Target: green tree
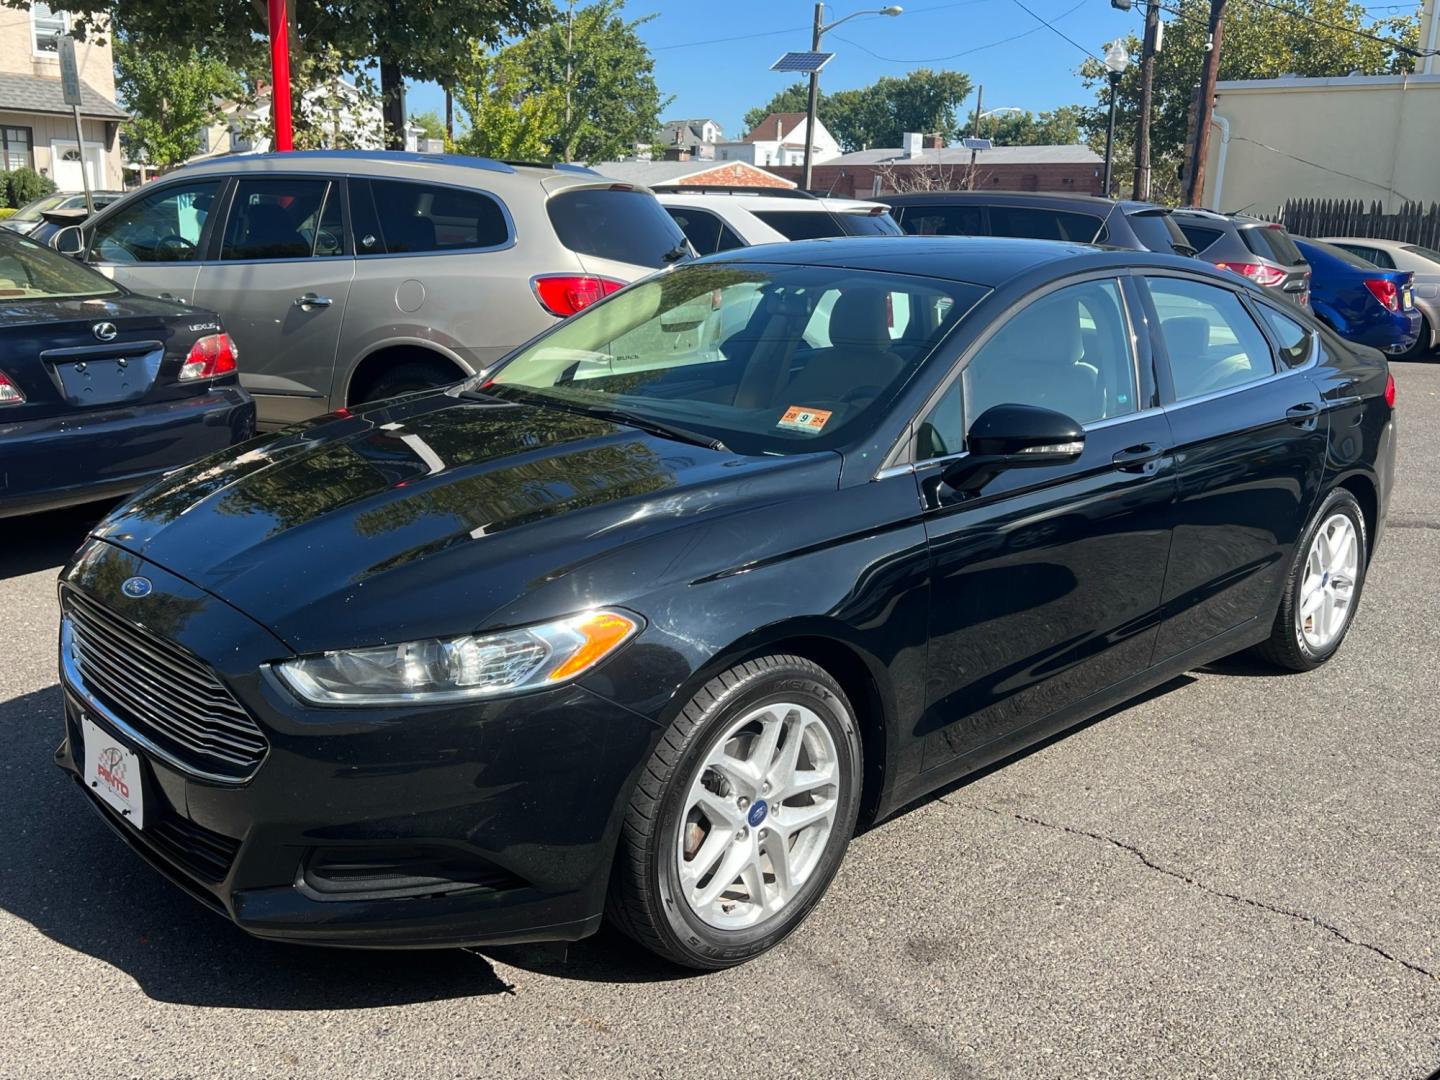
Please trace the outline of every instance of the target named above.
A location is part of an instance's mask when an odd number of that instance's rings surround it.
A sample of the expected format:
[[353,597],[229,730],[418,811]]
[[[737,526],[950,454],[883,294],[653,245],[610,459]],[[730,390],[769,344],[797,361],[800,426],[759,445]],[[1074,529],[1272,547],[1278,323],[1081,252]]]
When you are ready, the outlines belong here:
[[[532,30],[554,15],[550,0],[426,0],[422,3],[396,0],[290,0],[292,70],[301,70],[308,53],[323,47],[333,51],[351,72],[373,63],[378,69],[386,138],[391,146],[403,146],[405,78],[452,85],[470,62],[472,41],[497,47],[505,38]],[[108,33],[114,25],[159,50],[196,50],[219,59],[239,71],[260,71],[264,68],[268,30],[266,4],[256,0],[65,0],[76,37]],[[0,0],[7,7],[28,9],[31,0]]]
[[478,51],[471,68],[455,91],[455,102],[469,118],[469,129],[456,138],[456,150],[461,153],[501,159],[532,160],[549,158],[561,131],[565,104],[563,88],[536,86],[531,78],[522,42],[489,57]]
[[[980,125],[980,136],[991,140],[996,146],[1071,145],[1081,142],[1081,125],[1086,117],[1084,106],[1069,105],[1037,114],[1027,111],[1016,113],[1002,113],[982,118]],[[975,128],[973,109],[962,128],[966,134]]]
[[[1274,0],[1278,7],[1247,3],[1227,5],[1219,69],[1220,80],[1271,78],[1287,75],[1318,77],[1392,73],[1412,69],[1414,57],[1360,33],[1394,39],[1414,49],[1420,40],[1417,14],[1373,20],[1362,5],[1344,0]],[[1152,199],[1174,203],[1181,198],[1180,169],[1185,159],[1189,112],[1208,42],[1208,0],[1176,0],[1178,14],[1166,22],[1163,49],[1155,62],[1153,119],[1151,126]],[[1139,64],[1132,64],[1122,76],[1118,92],[1115,158],[1118,191],[1129,192],[1134,162],[1134,136],[1139,100]],[[1078,72],[1096,95],[1096,105],[1083,108],[1082,130],[1091,146],[1103,153],[1110,91],[1102,66],[1091,59]],[[1123,42],[1132,56],[1139,56],[1140,41],[1133,34]]]
[[411,124],[420,128],[423,136],[427,138],[444,140],[446,134],[443,118],[434,110],[414,114],[408,119]]
[[162,171],[173,168],[202,150],[201,132],[222,118],[220,103],[241,93],[240,80],[228,65],[191,47],[183,50],[158,47],[135,37],[121,36],[115,43],[116,84],[118,96],[132,117],[122,130],[122,140],[128,154]]
[[[948,141],[959,134],[956,109],[970,92],[970,79],[964,73],[920,68],[902,77],[884,77],[867,87],[820,95],[817,107],[818,118],[846,151],[875,147],[898,147],[905,132],[937,133]],[[746,112],[745,122],[751,130],[772,112],[805,112],[808,104],[808,88],[803,84],[795,84],[777,93],[769,103]]]

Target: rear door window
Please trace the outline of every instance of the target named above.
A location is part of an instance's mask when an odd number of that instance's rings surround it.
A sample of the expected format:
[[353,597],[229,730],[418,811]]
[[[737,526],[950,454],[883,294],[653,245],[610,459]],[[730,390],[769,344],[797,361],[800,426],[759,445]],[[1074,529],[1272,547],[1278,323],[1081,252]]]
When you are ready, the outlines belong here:
[[1304,257],[1287,232],[1278,226],[1262,226],[1240,229],[1239,233],[1244,243],[1254,254],[1285,266],[1292,266],[1304,263]]
[[342,254],[339,196],[332,197],[332,184],[324,178],[280,178],[276,179],[243,179],[238,182],[227,220],[221,250],[221,260],[286,260]]
[[991,206],[989,210],[992,235],[998,236],[1055,240],[1086,243],[1102,243],[1107,237],[1103,218],[1086,214],[1029,207]]
[[794,241],[834,237],[845,232],[831,214],[823,210],[810,211],[754,211],[754,217],[778,232],[788,240]]
[[674,260],[677,249],[684,253],[686,236],[651,193],[620,188],[573,188],[557,193],[547,201],[547,211],[560,243],[573,252],[646,267],[662,268]]
[[985,233],[982,208],[977,206],[946,206],[910,205],[899,208],[901,229],[910,235],[981,235]]
[[386,254],[412,254],[438,251],[488,249],[502,246],[509,242],[511,234],[506,214],[497,200],[483,192],[437,185],[377,179],[368,181],[374,205],[357,216],[357,233],[361,232],[360,219],[365,216],[378,223],[377,243],[367,247],[361,238],[361,253],[380,247]]
[[704,256],[745,246],[745,244],[722,219],[710,212],[691,208],[670,206],[665,209],[680,228],[700,256]]
[[1249,383],[1273,374],[1275,367],[1269,343],[1236,294],[1220,287],[1185,279],[1162,277],[1146,279],[1159,319],[1159,328],[1168,358],[1176,401],[1182,401]]

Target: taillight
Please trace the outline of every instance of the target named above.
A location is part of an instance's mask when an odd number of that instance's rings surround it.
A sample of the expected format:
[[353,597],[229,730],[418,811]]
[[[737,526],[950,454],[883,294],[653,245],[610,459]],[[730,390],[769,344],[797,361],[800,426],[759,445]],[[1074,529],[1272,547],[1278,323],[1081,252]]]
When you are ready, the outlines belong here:
[[532,286],[541,305],[551,314],[562,317],[568,317],[624,287],[625,282],[598,276],[564,275],[540,275],[532,279]]
[[1389,311],[1393,313],[1400,311],[1399,291],[1394,282],[1386,279],[1367,279],[1364,284],[1374,297]]
[[23,393],[19,388],[4,372],[0,370],[0,406],[23,403],[26,399]]
[[180,370],[178,377],[180,381],[193,381],[213,378],[237,371],[238,349],[230,335],[223,333],[201,337],[192,346]]
[[1393,374],[1387,374],[1387,381],[1384,393],[1384,398],[1387,406],[1393,410],[1395,406],[1396,398],[1396,386]]
[[1277,285],[1285,279],[1285,272],[1281,269],[1263,264],[1228,262],[1217,262],[1218,267],[1241,275],[1261,286],[1272,286]]

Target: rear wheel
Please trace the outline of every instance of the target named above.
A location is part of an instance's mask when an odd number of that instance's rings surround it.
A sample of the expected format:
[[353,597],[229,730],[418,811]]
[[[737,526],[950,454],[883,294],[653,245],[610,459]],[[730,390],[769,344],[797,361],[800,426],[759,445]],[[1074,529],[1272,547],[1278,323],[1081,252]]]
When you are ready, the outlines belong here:
[[1302,538],[1269,639],[1257,648],[1261,656],[1280,667],[1295,671],[1308,671],[1327,661],[1338,649],[1348,631],[1360,597],[1367,566],[1368,542],[1363,514],[1354,496],[1344,489],[1336,489],[1324,501]]
[[1411,347],[1398,355],[1397,359],[1408,360],[1415,360],[1426,356],[1430,351],[1430,347],[1432,330],[1427,317],[1422,314],[1419,334]]
[[363,404],[452,383],[462,377],[454,367],[439,361],[419,360],[406,360],[388,367],[367,384],[356,396],[353,404]]
[[681,965],[714,970],[743,962],[774,946],[799,925],[820,899],[835,874],[856,822],[860,789],[860,742],[852,709],[837,683],[821,668],[804,658],[776,655],[738,665],[705,684],[675,720],[650,759],[628,807],[607,910],[609,919],[643,946]]

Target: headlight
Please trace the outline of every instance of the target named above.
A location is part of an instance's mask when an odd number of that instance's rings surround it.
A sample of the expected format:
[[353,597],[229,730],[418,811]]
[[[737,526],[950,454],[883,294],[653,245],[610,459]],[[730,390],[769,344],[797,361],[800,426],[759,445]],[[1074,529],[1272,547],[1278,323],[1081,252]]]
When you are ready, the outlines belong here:
[[638,617],[603,609],[541,625],[490,634],[417,641],[387,646],[330,652],[276,663],[273,669],[296,694],[311,703],[330,705],[377,705],[442,702],[485,698],[563,683],[589,670],[631,638],[641,626]]

